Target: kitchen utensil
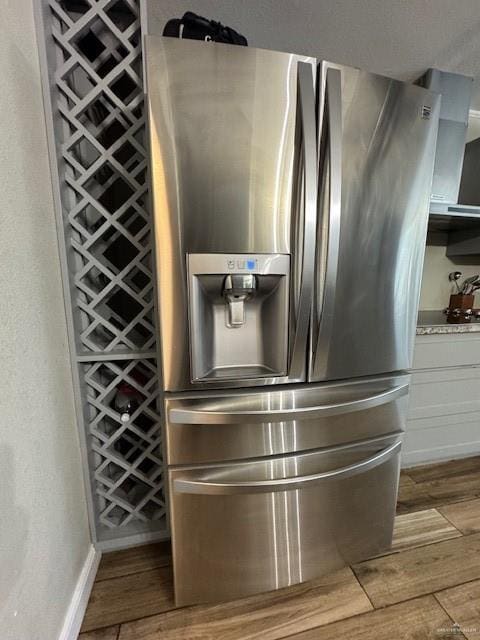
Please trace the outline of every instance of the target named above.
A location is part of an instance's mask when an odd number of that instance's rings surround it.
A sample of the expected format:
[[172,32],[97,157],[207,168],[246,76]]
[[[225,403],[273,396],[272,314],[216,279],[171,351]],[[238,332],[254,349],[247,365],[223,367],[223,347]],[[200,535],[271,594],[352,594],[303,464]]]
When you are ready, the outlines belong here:
[[462,288],[461,290],[462,294],[467,295],[469,294],[469,289],[472,284],[479,278],[479,274],[466,278],[463,282]]
[[448,277],[451,282],[454,282],[457,290],[457,293],[460,293],[460,288],[458,282],[458,281],[462,275],[462,273],[458,271],[454,271],[456,272],[451,272]]
[[471,286],[472,290],[479,287],[480,285],[480,279],[478,279],[472,283]]

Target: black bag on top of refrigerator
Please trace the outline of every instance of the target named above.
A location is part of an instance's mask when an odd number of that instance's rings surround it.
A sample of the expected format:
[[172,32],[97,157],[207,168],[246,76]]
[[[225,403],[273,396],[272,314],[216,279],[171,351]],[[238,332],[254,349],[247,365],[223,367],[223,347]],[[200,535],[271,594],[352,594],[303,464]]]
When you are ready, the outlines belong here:
[[187,10],[181,19],[170,19],[164,27],[163,36],[210,41],[239,45],[249,46],[246,38],[231,28],[213,20],[208,19]]

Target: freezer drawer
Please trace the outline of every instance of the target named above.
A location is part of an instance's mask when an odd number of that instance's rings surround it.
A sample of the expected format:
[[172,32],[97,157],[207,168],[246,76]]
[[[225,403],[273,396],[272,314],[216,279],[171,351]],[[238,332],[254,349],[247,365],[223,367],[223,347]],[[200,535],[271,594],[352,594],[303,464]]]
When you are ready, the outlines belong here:
[[409,375],[399,375],[361,381],[282,388],[267,392],[237,391],[234,396],[226,392],[185,397],[166,397],[165,406],[168,464],[190,464],[288,453],[351,442],[402,432],[405,427]]
[[360,444],[320,450],[304,454],[218,466],[170,470],[171,513],[176,605],[232,599],[305,581],[388,549],[391,543],[399,470],[400,438],[384,438]]

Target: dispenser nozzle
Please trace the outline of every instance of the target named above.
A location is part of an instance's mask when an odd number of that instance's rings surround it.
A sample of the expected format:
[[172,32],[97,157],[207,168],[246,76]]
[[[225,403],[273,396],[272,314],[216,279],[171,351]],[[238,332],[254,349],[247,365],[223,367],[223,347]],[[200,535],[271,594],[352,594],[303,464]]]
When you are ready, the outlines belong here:
[[223,291],[223,295],[226,300],[228,307],[228,317],[227,326],[233,328],[242,326],[245,322],[245,312],[244,303],[254,295],[257,285],[255,276],[252,274],[230,274],[225,277]]

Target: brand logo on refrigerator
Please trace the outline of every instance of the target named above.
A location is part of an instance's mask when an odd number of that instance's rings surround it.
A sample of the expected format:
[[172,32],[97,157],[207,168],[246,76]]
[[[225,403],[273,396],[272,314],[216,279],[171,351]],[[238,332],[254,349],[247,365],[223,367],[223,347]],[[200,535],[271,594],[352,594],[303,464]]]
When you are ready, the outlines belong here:
[[423,105],[421,111],[421,118],[424,119],[430,119],[432,110],[431,106],[425,105]]

